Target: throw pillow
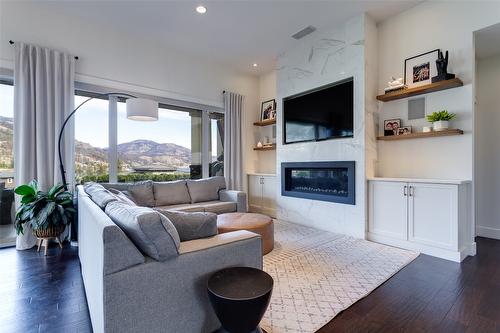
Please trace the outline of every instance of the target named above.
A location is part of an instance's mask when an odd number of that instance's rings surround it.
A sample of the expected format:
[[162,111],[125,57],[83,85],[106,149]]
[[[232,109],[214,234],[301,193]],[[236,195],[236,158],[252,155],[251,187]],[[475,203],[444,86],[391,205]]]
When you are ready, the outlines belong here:
[[153,183],[150,179],[146,181],[142,181],[130,184],[128,187],[128,191],[131,195],[135,203],[140,206],[151,207],[155,207],[155,202],[153,188]]
[[84,184],[84,191],[88,194],[92,201],[98,205],[101,209],[105,209],[107,205],[111,202],[119,200],[111,192],[106,189],[100,184],[92,182]]
[[221,176],[218,176],[209,178],[196,180],[187,180],[186,182],[189,192],[191,199],[191,203],[203,202],[210,201],[219,200],[219,190],[226,188],[225,178]]
[[217,215],[213,213],[192,212],[194,213],[185,212],[171,211],[163,209],[155,209],[158,211],[169,219],[175,227],[179,235],[181,241],[186,241],[196,239],[209,237],[217,235]]
[[150,208],[135,206],[131,206],[122,202],[117,201],[108,204],[105,211],[114,223],[120,227],[137,247],[140,251],[154,259],[159,261],[163,261],[178,255],[178,251],[180,244],[179,234],[173,224],[165,216]]
[[128,204],[132,206],[137,206],[137,205],[133,200],[128,192],[129,191],[120,191],[116,189],[112,188],[110,188],[109,191],[115,195],[118,200],[119,201]]
[[178,180],[180,181],[160,182],[154,182],[153,186],[155,201],[156,206],[165,206],[179,204],[190,203],[191,200],[185,180]]

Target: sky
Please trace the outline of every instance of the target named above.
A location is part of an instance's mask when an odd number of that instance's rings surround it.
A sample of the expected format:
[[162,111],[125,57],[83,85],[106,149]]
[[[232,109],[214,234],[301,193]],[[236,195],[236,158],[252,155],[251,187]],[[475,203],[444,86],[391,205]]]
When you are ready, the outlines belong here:
[[[125,103],[118,103],[118,144],[141,139],[151,140],[160,143],[173,143],[191,149],[191,118],[188,112],[160,109],[158,121],[150,122],[133,121],[126,118]],[[91,144],[92,146],[103,148],[108,147],[108,101],[95,99],[85,104],[75,115],[75,138],[80,141]],[[13,87],[8,85],[0,84],[0,116],[13,117]],[[75,105],[79,105],[87,97],[75,96]],[[216,152],[216,141],[212,139],[212,151]],[[216,128],[212,125],[212,138],[215,133]]]

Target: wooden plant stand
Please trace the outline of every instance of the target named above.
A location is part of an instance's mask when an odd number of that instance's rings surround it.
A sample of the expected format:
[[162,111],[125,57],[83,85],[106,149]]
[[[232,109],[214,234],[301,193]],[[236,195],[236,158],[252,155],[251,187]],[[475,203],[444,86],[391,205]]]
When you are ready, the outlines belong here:
[[47,254],[47,248],[48,250],[50,240],[56,240],[62,250],[63,246],[59,238],[60,237],[45,237],[43,238],[37,238],[37,243],[36,241],[37,248],[37,252],[41,251],[40,250],[40,247],[45,247],[44,252],[45,257]]

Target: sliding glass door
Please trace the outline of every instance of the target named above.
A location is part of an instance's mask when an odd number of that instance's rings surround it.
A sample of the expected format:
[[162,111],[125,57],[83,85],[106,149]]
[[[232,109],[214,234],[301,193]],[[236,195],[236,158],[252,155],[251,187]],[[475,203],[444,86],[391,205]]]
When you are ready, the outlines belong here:
[[[103,182],[129,182],[150,179],[160,181],[183,179],[196,179],[210,176],[223,175],[224,117],[223,113],[213,112],[159,104],[159,121],[133,121],[126,118],[126,106],[124,100],[112,97],[104,99],[94,99],[80,109],[75,118],[75,176],[77,184],[90,181]],[[75,98],[75,106],[93,94],[79,91]]]

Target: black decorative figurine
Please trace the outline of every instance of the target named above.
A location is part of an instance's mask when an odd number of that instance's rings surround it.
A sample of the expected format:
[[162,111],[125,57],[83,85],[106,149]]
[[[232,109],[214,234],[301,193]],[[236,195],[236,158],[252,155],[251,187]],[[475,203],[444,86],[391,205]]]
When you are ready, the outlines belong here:
[[442,51],[438,51],[438,59],[436,60],[437,72],[437,76],[432,77],[432,83],[433,83],[454,78],[456,74],[453,74],[447,73],[448,62],[448,58],[449,54],[447,50],[444,58]]

